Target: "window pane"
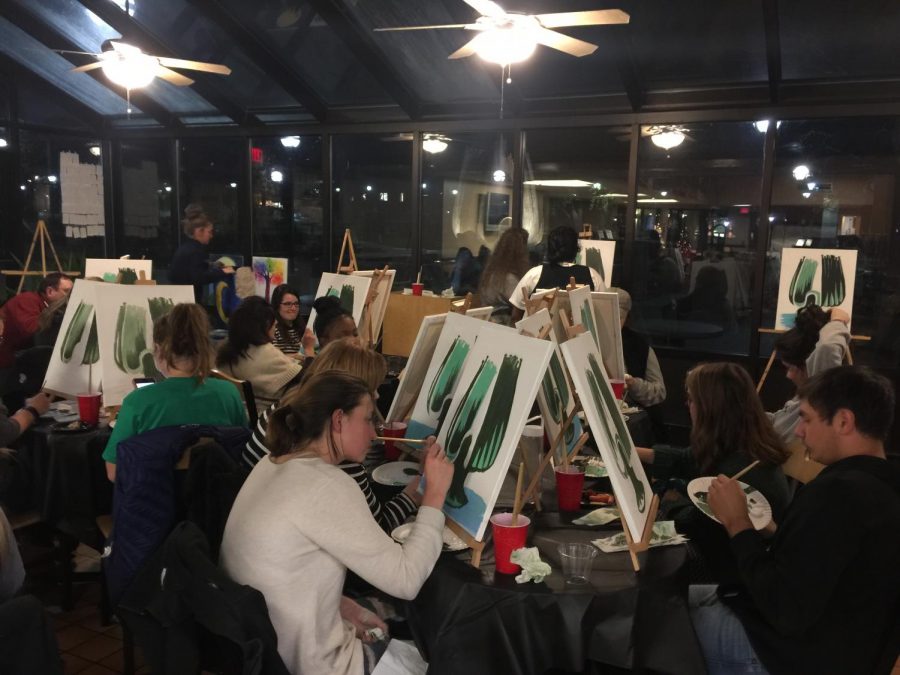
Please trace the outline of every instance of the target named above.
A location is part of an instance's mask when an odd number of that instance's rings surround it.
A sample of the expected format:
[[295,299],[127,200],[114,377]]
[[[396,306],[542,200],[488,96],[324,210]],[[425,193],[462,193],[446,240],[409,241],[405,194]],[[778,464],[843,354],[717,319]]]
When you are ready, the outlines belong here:
[[[630,126],[616,127],[529,131],[526,138],[527,160],[524,193],[524,226],[531,232],[530,245],[543,244],[549,231],[564,224],[581,233],[584,225],[589,225],[595,239],[617,240],[613,271],[606,278],[607,285],[621,284],[619,269],[621,261],[627,201],[627,180],[630,139]],[[542,246],[535,256],[541,260],[546,249]]]
[[[452,287],[457,295],[477,291],[481,271],[500,234],[511,224],[514,134],[483,133],[479,134],[429,134],[423,142],[422,162],[423,284],[437,293]],[[441,143],[446,143],[446,148],[438,152]]]
[[123,228],[117,252],[130,255],[134,258],[145,257],[154,260],[154,278],[164,281],[167,266],[179,242],[178,214],[176,209],[172,168],[172,141],[156,142],[128,141],[121,144],[121,172]]
[[[670,128],[643,127],[639,153],[637,209],[631,292],[635,302],[631,320],[634,328],[661,345],[703,351],[736,354],[748,354],[751,326],[750,306],[763,152],[764,134],[749,122],[699,123]],[[677,140],[680,133],[683,141],[665,150],[666,140]]]
[[356,255],[360,269],[382,268],[385,264],[397,269],[395,289],[408,286],[415,277],[412,249],[411,175],[411,142],[408,135],[367,136],[363,135],[334,136],[333,147],[333,240],[331,244],[334,251],[339,251],[345,228],[351,230]]
[[262,256],[285,257],[289,259],[288,283],[303,295],[313,295],[322,272],[329,271],[325,232],[322,219],[323,191],[321,136],[288,137],[287,146],[278,138],[254,139],[252,152],[253,200],[253,254]]

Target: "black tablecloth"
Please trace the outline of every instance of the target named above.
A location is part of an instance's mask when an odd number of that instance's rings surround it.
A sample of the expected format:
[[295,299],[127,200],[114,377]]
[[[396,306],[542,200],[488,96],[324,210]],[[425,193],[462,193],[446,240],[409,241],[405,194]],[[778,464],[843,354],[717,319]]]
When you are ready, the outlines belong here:
[[547,513],[534,516],[530,544],[539,548],[542,559],[554,566],[553,574],[541,583],[516,584],[514,577],[494,573],[490,546],[480,571],[457,558],[442,556],[417,598],[408,605],[408,620],[418,647],[430,665],[428,675],[499,673],[506,675],[538,675],[551,668],[582,673],[588,661],[629,669],[650,668],[657,672],[684,675],[707,672],[687,611],[683,570],[687,555],[683,546],[654,548],[641,555],[641,573],[634,574],[628,553],[598,554],[588,587],[567,587],[558,567],[557,543],[584,542],[614,533],[609,529],[573,527],[568,517]]
[[34,427],[29,445],[21,451],[31,453],[34,474],[35,502],[43,520],[80,541],[96,546],[99,544],[95,521],[97,515],[111,512],[113,485],[108,481],[102,454],[111,432],[108,426],[82,432],[59,432],[50,424]]

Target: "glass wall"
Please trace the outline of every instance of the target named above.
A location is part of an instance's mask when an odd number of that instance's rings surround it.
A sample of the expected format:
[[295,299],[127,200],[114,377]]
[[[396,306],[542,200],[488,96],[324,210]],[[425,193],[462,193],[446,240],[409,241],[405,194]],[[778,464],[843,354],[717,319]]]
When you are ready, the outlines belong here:
[[117,243],[116,255],[128,254],[135,258],[147,258],[154,261],[154,278],[165,283],[168,262],[178,245],[180,226],[175,201],[173,162],[173,141],[153,142],[128,140],[120,144],[121,196],[122,228],[116,228]]
[[329,268],[323,214],[322,141],[320,136],[289,136],[282,138],[253,139],[251,154],[253,233],[253,254],[259,256],[287,257],[289,261],[288,282],[301,294],[311,296],[316,290],[320,275]]
[[428,134],[423,138],[421,202],[423,281],[426,287],[438,293],[450,287],[457,296],[477,291],[482,270],[501,233],[511,225],[513,209],[513,150],[516,145],[516,134],[489,132],[477,134]]
[[413,242],[412,201],[415,197],[412,190],[412,147],[411,136],[407,134],[388,135],[342,135],[333,137],[332,238],[330,248],[337,257],[346,228],[351,230],[356,256],[360,269],[382,268],[385,264],[396,269],[395,288],[406,287],[415,279]]
[[526,136],[526,160],[524,192],[523,224],[528,231],[535,264],[543,258],[546,235],[552,229],[564,225],[581,232],[587,227],[591,230],[593,239],[613,240],[617,242],[613,269],[605,274],[606,286],[621,285],[621,265],[627,203],[627,183],[630,140],[630,126],[577,129],[552,129],[529,131]]
[[700,351],[747,355],[751,343],[751,301],[763,157],[764,136],[752,122],[719,122],[660,127],[643,127],[639,150],[637,203],[630,291],[634,298],[633,327],[659,345]]

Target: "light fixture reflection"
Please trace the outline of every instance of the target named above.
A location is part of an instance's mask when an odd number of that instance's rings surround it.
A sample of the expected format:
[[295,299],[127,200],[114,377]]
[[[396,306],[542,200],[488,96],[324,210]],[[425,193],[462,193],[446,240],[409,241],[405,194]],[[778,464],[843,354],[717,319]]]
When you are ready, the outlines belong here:
[[270,174],[270,178],[272,182],[279,183],[283,182],[283,173],[279,170],[272,170]]
[[0,148],[4,148],[8,147],[8,142],[6,138],[0,137]]
[[799,181],[804,181],[810,176],[811,172],[808,166],[802,164],[794,167],[792,171],[792,174],[795,179]]
[[100,145],[93,144],[95,145],[89,145],[88,150],[91,155],[96,157],[100,157],[102,152]]
[[677,129],[669,129],[655,134],[650,137],[653,144],[665,150],[669,150],[682,144],[685,139],[685,134],[681,131]]
[[441,153],[447,149],[448,145],[447,140],[439,136],[426,135],[422,143],[422,149],[426,152],[433,154]]
[[295,148],[300,147],[301,141],[299,136],[285,136],[280,139],[282,145],[286,148]]
[[493,178],[494,182],[501,183],[506,181],[506,173],[503,169],[498,169],[493,172]]
[[[753,123],[755,128],[761,133],[766,133],[768,129],[770,124],[770,120],[766,119],[764,120],[760,120]],[[776,121],[776,128],[780,128],[781,124],[781,121]]]

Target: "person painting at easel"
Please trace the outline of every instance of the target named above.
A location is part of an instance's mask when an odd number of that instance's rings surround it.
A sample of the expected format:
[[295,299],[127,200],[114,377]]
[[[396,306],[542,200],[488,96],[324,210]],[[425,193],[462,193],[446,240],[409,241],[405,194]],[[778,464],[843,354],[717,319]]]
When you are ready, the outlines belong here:
[[203,287],[207,284],[225,280],[229,275],[233,275],[235,271],[233,267],[212,268],[208,261],[207,247],[213,236],[213,224],[200,205],[190,203],[184,210],[185,217],[182,221],[183,232],[189,238],[178,247],[171,261],[169,276],[173,284],[194,286],[195,301],[199,303],[202,299]]

